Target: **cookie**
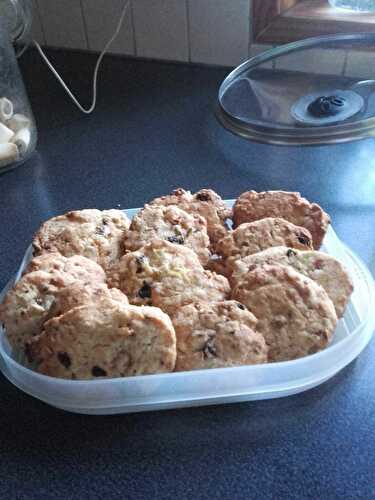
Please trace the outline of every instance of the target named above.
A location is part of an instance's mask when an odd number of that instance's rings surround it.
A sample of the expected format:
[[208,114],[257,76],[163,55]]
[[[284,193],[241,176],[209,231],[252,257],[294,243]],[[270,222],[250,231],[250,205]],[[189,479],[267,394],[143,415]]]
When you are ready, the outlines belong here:
[[95,262],[80,255],[74,255],[70,257],[66,257],[56,252],[52,253],[46,253],[32,259],[27,268],[26,272],[41,271],[50,272],[57,271],[67,273],[74,279],[87,283],[104,283],[106,278],[103,268]]
[[68,379],[93,379],[131,376],[174,371],[176,356],[176,342],[174,329],[169,317],[157,308],[129,306],[119,301],[110,300],[105,303],[87,305],[73,308],[61,316],[53,318],[45,323],[43,332],[28,343],[26,352],[29,362],[35,364],[38,372],[50,376]]
[[106,284],[87,284],[81,281],[77,281],[57,291],[54,297],[54,301],[50,308],[47,316],[49,319],[53,317],[62,315],[69,310],[75,307],[92,304],[104,303],[109,300],[118,300],[126,305],[129,304],[127,297],[119,290],[115,288],[109,289]]
[[232,212],[218,194],[214,191],[210,189],[202,189],[194,194],[179,187],[169,195],[154,199],[150,204],[155,204],[167,206],[170,205],[175,205],[189,213],[193,214],[197,214],[203,217],[207,223],[207,232],[213,247],[214,248],[218,240],[225,236],[227,232],[227,227],[226,220],[231,217]]
[[230,278],[231,273],[226,264],[226,259],[216,254],[210,256],[210,258],[205,267],[208,270],[216,273],[226,277],[226,278]]
[[201,303],[225,300],[229,297],[230,291],[229,282],[224,276],[205,270],[193,270],[178,278],[172,275],[166,277],[152,286],[152,303],[171,315],[177,308],[187,304],[200,302]]
[[319,249],[330,223],[330,218],[318,204],[311,203],[296,192],[274,191],[261,192],[249,191],[244,193],[237,199],[233,208],[233,220],[236,227],[246,222],[251,222],[268,217],[280,217],[298,226],[302,226],[309,230],[312,236],[314,249]]
[[7,294],[3,302],[0,306],[0,320],[4,324],[6,335],[13,348],[22,348],[27,340],[33,336],[39,334],[58,290],[65,287],[72,281],[67,274],[56,271],[51,273],[43,271],[36,271],[25,274]]
[[133,217],[129,230],[126,234],[124,241],[124,246],[126,250],[133,251],[137,250],[154,239],[159,239],[168,241],[172,243],[183,245],[191,249],[198,255],[200,262],[204,265],[208,262],[210,255],[209,247],[210,243],[207,233],[207,225],[205,219],[199,215],[195,214],[190,214],[176,206],[149,205],[148,204]]
[[295,225],[281,218],[265,218],[249,223],[243,223],[225,237],[219,241],[216,248],[218,253],[226,260],[226,267],[231,271],[235,260],[257,253],[267,248],[282,245],[303,250],[307,250],[312,249],[312,238],[310,232],[306,229]]
[[67,257],[74,255],[82,255],[100,264],[103,268],[107,269],[123,255],[122,242],[130,222],[121,210],[107,210],[101,211],[94,209],[87,209],[78,211],[72,211],[48,220],[44,223],[36,234],[33,241],[34,255],[38,255],[48,252],[57,252]]
[[323,288],[311,279],[299,273],[289,266],[277,265],[265,265],[256,267],[245,274],[240,282],[232,291],[232,298],[244,304],[258,318],[257,329],[264,337],[269,348],[268,357],[270,361],[283,361],[299,358],[316,352],[326,347],[332,338],[337,321],[334,305]]
[[137,251],[126,254],[108,275],[109,286],[118,288],[126,294],[130,303],[138,305],[154,305],[167,312],[185,304],[202,301],[214,301],[226,299],[230,291],[229,284],[226,278],[204,270],[196,254],[189,248],[162,240],[154,240]]
[[308,251],[304,252],[294,249],[280,246],[268,249],[235,262],[234,269],[231,280],[233,285],[237,284],[248,271],[256,266],[266,264],[276,264],[289,265],[302,274],[310,278],[324,288],[334,305],[338,318],[342,317],[351,294],[353,290],[352,280],[342,264],[333,257],[324,253],[316,251]]
[[0,320],[4,323],[6,334],[11,345],[15,348],[23,346],[25,341],[31,336],[39,334],[42,326],[48,315],[49,310],[54,301],[56,294],[62,289],[78,280],[88,284],[97,284],[104,283],[106,278],[103,269],[96,263],[79,256],[68,258],[62,257],[44,260],[36,260],[32,261],[31,267],[37,269],[41,265],[45,265],[45,270],[37,270],[26,273],[21,278],[7,294],[0,306]]
[[263,363],[267,361],[267,353],[268,349],[262,335],[256,331],[257,318],[241,304],[235,301],[218,302],[187,305],[178,310],[176,314],[172,316],[172,321],[175,328],[177,344],[177,352],[176,371],[180,371]]

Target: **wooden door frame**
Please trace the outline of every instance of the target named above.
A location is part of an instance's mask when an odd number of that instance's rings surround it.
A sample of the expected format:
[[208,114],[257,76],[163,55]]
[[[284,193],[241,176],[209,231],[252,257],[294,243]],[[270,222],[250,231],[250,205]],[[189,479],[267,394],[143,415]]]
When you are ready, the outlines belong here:
[[253,32],[253,41],[256,42],[260,37],[262,32],[267,29],[271,22],[286,10],[294,6],[300,0],[253,0],[252,5],[253,13],[252,11]]

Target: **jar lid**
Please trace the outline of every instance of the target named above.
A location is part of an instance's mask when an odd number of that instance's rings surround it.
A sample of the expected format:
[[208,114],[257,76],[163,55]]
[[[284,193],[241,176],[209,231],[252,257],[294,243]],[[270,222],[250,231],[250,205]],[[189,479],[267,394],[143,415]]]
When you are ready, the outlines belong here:
[[12,42],[24,42],[26,37],[30,30],[32,21],[32,8],[30,0],[0,0],[0,11],[1,29],[5,29],[9,32]]
[[275,48],[250,59],[242,64],[229,74],[220,86],[218,98],[217,117],[227,129],[247,139],[267,143],[283,145],[304,145],[338,143],[375,136],[375,33],[360,33],[328,36],[311,38]]

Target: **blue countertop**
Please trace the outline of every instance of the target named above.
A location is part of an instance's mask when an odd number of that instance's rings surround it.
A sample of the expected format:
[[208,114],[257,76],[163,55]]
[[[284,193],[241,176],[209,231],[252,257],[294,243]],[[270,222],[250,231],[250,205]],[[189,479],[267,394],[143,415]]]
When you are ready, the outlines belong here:
[[[247,142],[226,132],[216,121],[213,112],[218,87],[228,70],[142,61],[111,57],[105,59],[100,77],[98,107],[92,115],[86,117],[77,111],[35,53],[30,51],[22,58],[22,68],[39,129],[38,152],[24,166],[0,176],[1,288],[14,273],[34,232],[45,218],[74,209],[95,207],[100,209],[138,207],[147,200],[180,186],[193,190],[210,186],[226,198],[234,198],[244,190],[295,189],[330,212],[336,233],[375,271],[375,141],[369,140],[334,146],[295,148],[269,146]],[[308,392],[283,399],[212,407],[105,417],[94,417],[64,413],[25,395],[0,376],[0,497],[8,499],[94,499],[98,498],[157,499],[361,499],[375,498],[374,472],[375,468],[375,345],[373,341],[359,358],[331,380]],[[94,56],[86,54],[50,51],[51,57],[76,92],[88,101]]]

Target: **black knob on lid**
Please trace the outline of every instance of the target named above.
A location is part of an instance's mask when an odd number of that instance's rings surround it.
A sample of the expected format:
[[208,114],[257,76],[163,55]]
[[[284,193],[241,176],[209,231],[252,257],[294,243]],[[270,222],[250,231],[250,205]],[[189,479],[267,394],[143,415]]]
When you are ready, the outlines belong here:
[[313,116],[318,117],[334,116],[338,114],[344,110],[346,106],[346,99],[341,96],[331,95],[333,96],[320,96],[310,103],[307,109]]

